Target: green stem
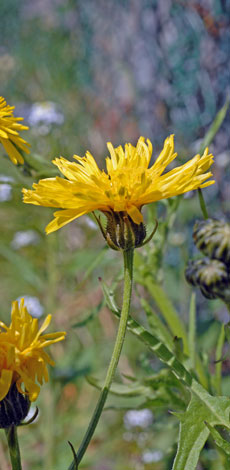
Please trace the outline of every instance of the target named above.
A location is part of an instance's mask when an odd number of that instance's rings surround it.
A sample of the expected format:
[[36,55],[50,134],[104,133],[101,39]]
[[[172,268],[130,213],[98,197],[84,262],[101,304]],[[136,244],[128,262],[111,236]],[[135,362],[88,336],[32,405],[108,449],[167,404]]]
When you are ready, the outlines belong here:
[[225,302],[225,304],[230,315],[230,302]]
[[208,219],[208,214],[205,202],[201,188],[198,188],[198,192],[199,200],[200,205],[204,219]]
[[[51,469],[55,468],[56,451],[55,450],[55,417],[56,395],[56,387],[51,377],[50,380],[42,396],[42,402],[44,414],[44,425],[42,430],[43,434],[44,447],[43,458],[43,464],[44,468]],[[58,278],[58,274],[56,257],[58,240],[57,233],[51,235],[46,237],[46,251],[47,255],[46,264],[47,281],[46,286],[46,290],[45,305],[48,313],[51,313],[55,311],[56,303],[56,298]]]
[[20,452],[18,440],[17,435],[17,427],[13,425],[8,428],[5,431],[8,443],[9,450],[12,467],[12,470],[22,470]]
[[[130,307],[132,287],[133,269],[133,250],[123,251],[124,261],[124,285],[123,302],[119,325],[116,339],[112,355],[105,380],[104,385],[102,389],[96,406],[87,430],[79,448],[76,457],[78,464],[78,466],[86,451],[96,428],[109,392],[119,360],[125,336]],[[76,470],[76,464],[73,460],[68,470]]]

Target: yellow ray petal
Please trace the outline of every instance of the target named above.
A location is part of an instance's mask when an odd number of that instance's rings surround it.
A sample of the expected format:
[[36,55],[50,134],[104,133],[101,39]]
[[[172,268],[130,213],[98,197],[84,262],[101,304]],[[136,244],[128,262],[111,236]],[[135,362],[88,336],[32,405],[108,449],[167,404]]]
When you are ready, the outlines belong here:
[[13,372],[12,370],[7,370],[3,369],[0,373],[1,373],[0,380],[0,402],[6,396],[10,388],[12,380]]
[[129,216],[130,216],[134,223],[139,224],[142,222],[143,222],[143,217],[139,209],[135,206],[132,206],[127,209],[127,212]]

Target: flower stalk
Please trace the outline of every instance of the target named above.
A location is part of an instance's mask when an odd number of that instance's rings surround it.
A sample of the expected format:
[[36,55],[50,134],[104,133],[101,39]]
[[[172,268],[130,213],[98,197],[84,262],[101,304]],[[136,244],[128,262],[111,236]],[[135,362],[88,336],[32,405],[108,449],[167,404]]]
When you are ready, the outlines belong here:
[[68,470],[76,470],[76,459],[78,466],[81,461],[86,451],[91,440],[100,418],[111,386],[121,353],[126,331],[130,308],[131,295],[132,291],[133,269],[133,258],[134,250],[132,249],[123,252],[124,262],[124,285],[123,302],[119,325],[116,340],[104,384],[92,417],[87,430],[78,450],[75,461],[72,462]]
[[198,188],[198,194],[200,206],[203,216],[205,220],[209,218],[205,202],[201,188]]
[[13,425],[8,428],[5,429],[5,431],[8,443],[9,452],[11,461],[12,469],[13,470],[22,470],[20,452],[17,434],[17,426]]

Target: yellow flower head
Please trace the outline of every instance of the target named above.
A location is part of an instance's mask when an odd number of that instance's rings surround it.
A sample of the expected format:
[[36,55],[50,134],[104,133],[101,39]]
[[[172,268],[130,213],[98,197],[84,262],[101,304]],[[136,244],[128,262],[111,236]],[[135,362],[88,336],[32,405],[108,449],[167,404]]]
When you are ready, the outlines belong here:
[[21,117],[15,117],[13,114],[14,106],[9,106],[6,102],[2,96],[0,96],[0,141],[4,147],[11,160],[15,164],[19,163],[23,164],[24,160],[21,154],[18,150],[22,150],[27,153],[29,153],[28,143],[23,139],[19,136],[19,131],[26,130],[29,128],[21,124],[18,122],[24,119]]
[[208,180],[212,175],[209,169],[213,161],[213,156],[209,154],[207,148],[202,156],[197,155],[186,163],[165,173],[166,167],[174,160],[177,155],[174,151],[174,136],[172,135],[165,140],[163,149],[153,165],[149,167],[152,151],[152,145],[150,141],[145,142],[144,137],[140,137],[136,146],[127,143],[124,149],[120,146],[115,149],[111,143],[107,145],[111,156],[106,158],[107,172],[101,171],[98,167],[92,155],[88,151],[85,157],[73,156],[77,162],[71,162],[63,158],[57,158],[53,162],[59,169],[65,178],[60,177],[44,179],[33,185],[34,190],[23,189],[25,203],[65,209],[54,213],[55,218],[46,228],[47,233],[53,232],[68,223],[80,216],[98,209],[106,213],[111,212],[127,214],[134,223],[139,225],[143,220],[141,209],[143,205],[156,201],[178,195],[194,189],[206,187],[214,183],[214,180]]
[[39,330],[38,325],[38,320],[31,316],[24,305],[24,299],[22,299],[19,306],[17,301],[12,302],[11,321],[9,328],[2,321],[0,324],[0,401],[4,399],[13,383],[15,383],[19,392],[23,394],[28,394],[29,400],[35,401],[40,391],[40,387],[37,382],[42,386],[43,380],[48,381],[48,375],[47,364],[54,365],[54,362],[44,350],[45,347],[62,340],[65,338],[65,332],[61,332],[46,334],[42,334],[49,324],[51,320],[51,315],[48,315]]

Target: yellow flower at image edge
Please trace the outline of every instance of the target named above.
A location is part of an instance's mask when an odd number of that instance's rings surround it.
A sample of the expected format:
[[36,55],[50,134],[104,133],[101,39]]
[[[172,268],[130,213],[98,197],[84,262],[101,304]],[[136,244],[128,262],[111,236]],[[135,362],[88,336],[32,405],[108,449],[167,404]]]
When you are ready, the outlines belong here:
[[125,145],[124,149],[120,146],[115,149],[111,143],[107,145],[111,156],[106,158],[107,172],[101,171],[98,167],[92,155],[88,151],[85,157],[74,156],[76,162],[69,161],[64,158],[57,158],[53,161],[65,178],[59,177],[44,179],[33,185],[34,190],[23,189],[24,197],[24,202],[42,206],[64,209],[54,213],[55,218],[46,228],[47,233],[53,232],[81,215],[97,210],[107,213],[119,213],[126,214],[134,224],[140,225],[143,221],[141,210],[142,206],[159,200],[168,198],[199,188],[203,188],[214,183],[214,180],[208,180],[212,175],[209,169],[213,162],[213,155],[209,154],[207,148],[202,156],[196,155],[186,163],[165,173],[166,167],[178,156],[174,151],[174,136],[170,135],[165,141],[163,149],[153,165],[149,167],[152,151],[152,145],[149,140],[145,141],[144,137],[140,137],[135,147],[129,143]]
[[24,305],[24,300],[22,299],[19,306],[17,301],[12,302],[11,323],[9,327],[0,321],[0,401],[4,399],[13,384],[16,384],[19,393],[28,395],[29,401],[35,401],[40,391],[40,387],[38,384],[42,385],[43,381],[48,381],[48,375],[47,364],[54,365],[54,362],[44,350],[44,348],[65,338],[65,332],[42,334],[46,330],[51,320],[51,315],[48,315],[39,330],[38,324],[38,320],[31,316]]
[[7,105],[5,99],[0,95],[0,141],[11,160],[15,164],[19,163],[23,164],[24,160],[19,150],[29,153],[28,143],[23,139],[19,136],[19,131],[28,130],[29,128],[23,125],[18,121],[22,121],[24,119],[21,117],[15,117],[13,113],[15,107]]

